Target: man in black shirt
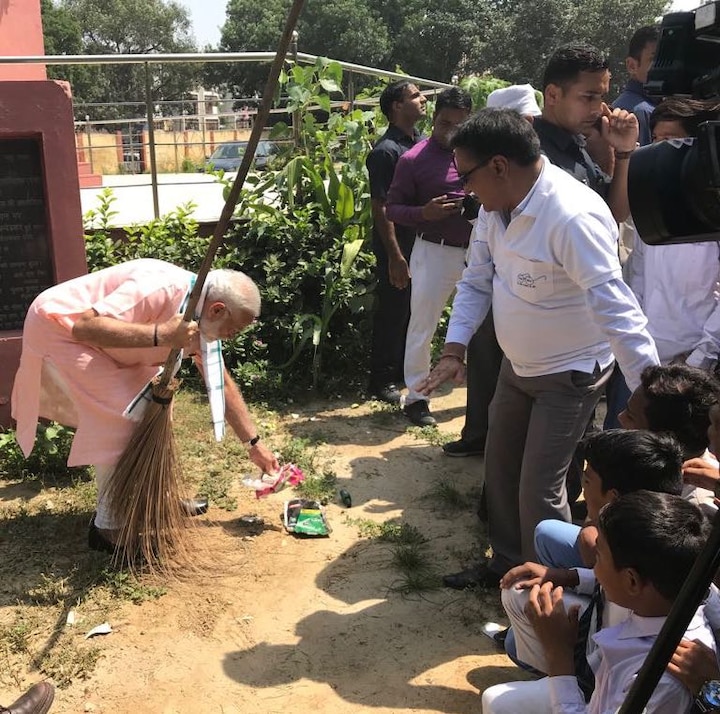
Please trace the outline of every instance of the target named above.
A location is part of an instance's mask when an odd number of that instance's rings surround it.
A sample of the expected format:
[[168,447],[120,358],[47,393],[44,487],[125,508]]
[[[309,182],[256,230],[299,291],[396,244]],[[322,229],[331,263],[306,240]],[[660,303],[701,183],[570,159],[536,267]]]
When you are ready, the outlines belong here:
[[[542,151],[550,161],[571,173],[603,196],[618,223],[626,220],[629,215],[627,184],[629,157],[637,145],[639,128],[636,117],[628,111],[618,108],[611,110],[604,101],[609,88],[610,74],[606,58],[593,47],[582,45],[567,45],[555,51],[547,64],[543,78],[544,105],[541,118],[535,120],[534,127],[540,139]],[[596,154],[596,162],[586,147],[587,136],[593,138],[593,144],[603,155]],[[607,160],[607,173],[599,165],[601,158]]]
[[371,358],[370,393],[383,401],[398,403],[401,395],[396,383],[402,382],[406,334],[410,311],[410,283],[409,260],[415,237],[414,230],[394,225],[385,215],[386,198],[399,157],[419,140],[415,125],[425,113],[426,99],[415,85],[403,79],[387,86],[380,96],[380,108],[389,121],[388,129],[369,154],[366,161],[369,176],[373,222],[373,248],[377,261],[376,275],[377,279],[376,295],[377,301],[374,318]]
[[[569,45],[560,48],[551,56],[543,76],[544,107],[541,119],[535,121],[534,126],[540,139],[542,150],[552,162],[569,172],[592,188],[604,198],[619,224],[629,217],[627,186],[629,158],[638,141],[639,125],[636,116],[621,108],[610,110],[604,102],[609,86],[610,75],[605,57],[593,47],[581,45]],[[568,472],[568,494],[572,503],[581,491],[583,460],[577,453]],[[593,138],[593,143],[607,159],[613,176],[607,175],[589,153],[586,143],[588,137]],[[606,387],[608,404],[622,398],[611,380]],[[588,428],[591,432],[595,428],[593,419]]]

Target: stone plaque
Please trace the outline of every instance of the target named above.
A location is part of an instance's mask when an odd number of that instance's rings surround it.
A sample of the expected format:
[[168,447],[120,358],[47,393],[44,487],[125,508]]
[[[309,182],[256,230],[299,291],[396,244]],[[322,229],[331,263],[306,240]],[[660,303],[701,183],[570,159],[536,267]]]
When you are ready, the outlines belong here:
[[20,330],[28,307],[36,296],[54,283],[54,273],[49,242],[45,194],[40,145],[39,140],[31,138],[0,139],[0,331]]

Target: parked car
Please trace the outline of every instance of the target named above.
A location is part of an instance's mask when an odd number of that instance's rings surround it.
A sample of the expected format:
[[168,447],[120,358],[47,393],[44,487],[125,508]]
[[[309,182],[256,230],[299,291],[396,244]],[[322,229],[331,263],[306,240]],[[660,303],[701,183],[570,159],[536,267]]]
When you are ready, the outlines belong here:
[[[245,153],[248,142],[227,142],[219,145],[206,161],[204,169],[210,171],[214,170],[237,171]],[[254,167],[258,170],[265,169],[275,153],[277,153],[277,146],[272,142],[264,140],[259,142],[254,159]]]

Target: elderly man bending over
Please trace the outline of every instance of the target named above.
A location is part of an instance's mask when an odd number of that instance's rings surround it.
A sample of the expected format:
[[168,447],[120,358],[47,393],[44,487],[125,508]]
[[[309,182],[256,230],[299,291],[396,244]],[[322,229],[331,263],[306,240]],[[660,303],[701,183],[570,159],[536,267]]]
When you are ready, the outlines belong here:
[[31,305],[24,323],[22,355],[12,394],[12,413],[17,422],[17,440],[26,456],[32,450],[39,416],[77,428],[68,460],[70,466],[94,464],[98,487],[97,511],[90,535],[91,548],[110,550],[116,525],[107,505],[108,481],[136,426],[131,417],[126,418],[127,408],[156,373],[174,347],[192,355],[207,379],[217,436],[221,438],[226,418],[239,438],[249,446],[249,458],[266,473],[278,469],[277,459],[261,442],[240,391],[223,365],[216,340],[233,337],[252,323],[260,314],[260,291],[250,278],[238,271],[218,270],[209,272],[193,321],[183,322],[182,312],[196,275],[159,259],[142,259],[121,264],[62,283],[42,292]]

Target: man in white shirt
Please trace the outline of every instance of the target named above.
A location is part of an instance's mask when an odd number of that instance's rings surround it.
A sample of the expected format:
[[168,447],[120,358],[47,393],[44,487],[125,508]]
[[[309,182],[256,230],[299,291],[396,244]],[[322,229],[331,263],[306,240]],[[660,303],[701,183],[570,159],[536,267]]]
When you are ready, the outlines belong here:
[[496,587],[502,575],[515,565],[535,559],[534,528],[544,518],[571,519],[565,489],[565,478],[570,460],[613,366],[615,355],[634,386],[645,366],[659,363],[657,353],[636,300],[622,280],[617,251],[617,225],[604,201],[596,193],[541,156],[539,141],[531,126],[516,111],[484,109],[462,125],[453,139],[457,167],[468,191],[474,192],[483,205],[471,241],[468,265],[459,284],[441,360],[420,388],[428,394],[447,380],[462,381],[466,346],[492,305],[498,341],[505,355],[490,413],[485,469],[492,559],[486,564],[446,579],[448,587],[471,585]]

